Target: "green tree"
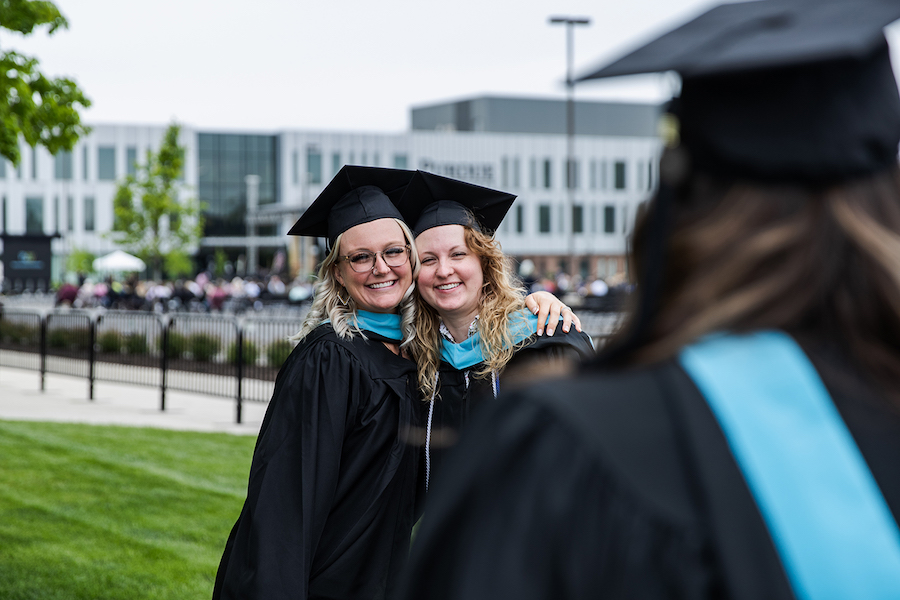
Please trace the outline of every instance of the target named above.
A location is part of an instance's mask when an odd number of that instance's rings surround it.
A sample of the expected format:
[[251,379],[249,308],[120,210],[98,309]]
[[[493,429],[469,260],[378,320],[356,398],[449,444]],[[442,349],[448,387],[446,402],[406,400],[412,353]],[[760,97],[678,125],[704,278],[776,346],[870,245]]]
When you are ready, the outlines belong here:
[[66,260],[66,270],[82,275],[87,275],[93,272],[93,262],[97,256],[87,250],[75,248],[68,256]]
[[[71,150],[79,138],[91,129],[81,124],[78,105],[85,108],[91,104],[73,80],[65,78],[48,79],[39,69],[39,60],[10,50],[0,51],[0,155],[17,165],[20,159],[19,135],[31,146],[44,145],[53,155],[62,150]],[[59,28],[68,28],[68,22],[52,2],[37,0],[0,0],[0,28],[26,35],[33,33],[34,29],[46,25],[51,36]]]
[[196,247],[202,234],[203,223],[199,202],[194,198],[179,201],[179,193],[184,186],[178,182],[184,163],[184,148],[177,143],[181,127],[173,122],[167,130],[158,153],[148,152],[146,164],[138,166],[137,174],[128,176],[118,185],[113,203],[114,209],[113,239],[144,260],[152,270],[154,278],[161,279],[164,271],[170,278],[190,273],[192,263],[187,249]]

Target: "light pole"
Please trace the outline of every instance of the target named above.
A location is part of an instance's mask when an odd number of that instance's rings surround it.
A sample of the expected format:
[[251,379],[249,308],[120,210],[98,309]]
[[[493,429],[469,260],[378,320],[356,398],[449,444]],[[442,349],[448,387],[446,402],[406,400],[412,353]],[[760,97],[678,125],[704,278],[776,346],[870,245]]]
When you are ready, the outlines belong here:
[[[569,233],[569,268],[573,278],[577,272],[574,231],[575,219],[574,209],[575,205],[574,197],[576,172],[575,167],[575,158],[574,137],[575,133],[573,60],[574,54],[574,25],[590,25],[590,19],[586,17],[556,16],[549,18],[549,24],[565,24],[566,28],[567,60],[567,69],[566,82],[567,92],[566,115],[567,147],[566,172],[566,181],[569,218],[570,222]],[[584,216],[582,214],[582,229]]]

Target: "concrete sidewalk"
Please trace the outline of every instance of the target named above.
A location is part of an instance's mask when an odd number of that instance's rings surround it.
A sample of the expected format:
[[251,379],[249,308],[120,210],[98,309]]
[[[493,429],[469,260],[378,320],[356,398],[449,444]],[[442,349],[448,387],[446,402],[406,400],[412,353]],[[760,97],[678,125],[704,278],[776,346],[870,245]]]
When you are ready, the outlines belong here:
[[102,382],[94,382],[94,400],[88,400],[88,381],[84,378],[52,374],[45,375],[45,391],[40,391],[40,376],[39,372],[0,366],[0,420],[52,421],[162,428],[180,430],[219,432],[244,435],[257,435],[268,403],[243,402],[242,424],[235,423],[236,407],[234,399],[201,395],[169,390],[166,395],[166,411],[160,411],[160,390],[154,387]]

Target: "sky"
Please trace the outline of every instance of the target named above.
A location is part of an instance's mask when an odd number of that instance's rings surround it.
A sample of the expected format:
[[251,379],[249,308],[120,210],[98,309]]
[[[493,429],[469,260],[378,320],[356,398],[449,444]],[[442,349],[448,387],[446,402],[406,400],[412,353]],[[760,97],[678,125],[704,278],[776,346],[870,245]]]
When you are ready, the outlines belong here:
[[[615,58],[717,4],[716,0],[457,0],[442,2],[395,0],[159,0],[148,1],[58,0],[56,4],[69,21],[69,28],[48,37],[43,29],[26,38],[2,30],[0,46],[37,56],[46,75],[73,77],[94,104],[81,115],[86,123],[165,124],[174,120],[192,127],[242,131],[313,130],[400,132],[409,128],[409,108],[479,95],[565,98],[566,27],[547,24],[550,15],[589,17],[592,23],[575,29],[574,62],[576,76]],[[575,98],[632,101],[660,101],[672,92],[672,78],[650,75],[578,84]]]

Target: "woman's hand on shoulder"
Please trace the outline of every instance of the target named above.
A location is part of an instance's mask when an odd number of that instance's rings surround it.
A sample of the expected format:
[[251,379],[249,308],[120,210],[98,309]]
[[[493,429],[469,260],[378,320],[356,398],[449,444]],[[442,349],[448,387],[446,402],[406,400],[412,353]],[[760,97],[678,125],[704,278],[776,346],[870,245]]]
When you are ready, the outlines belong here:
[[561,315],[563,319],[562,328],[564,332],[569,332],[571,325],[575,325],[577,331],[582,332],[580,319],[575,315],[574,311],[551,293],[544,291],[540,291],[529,294],[525,299],[526,308],[538,316],[537,335],[542,336],[545,326],[548,335],[552,337]]

